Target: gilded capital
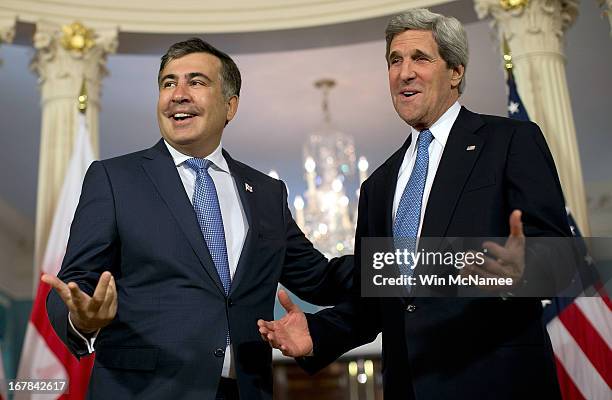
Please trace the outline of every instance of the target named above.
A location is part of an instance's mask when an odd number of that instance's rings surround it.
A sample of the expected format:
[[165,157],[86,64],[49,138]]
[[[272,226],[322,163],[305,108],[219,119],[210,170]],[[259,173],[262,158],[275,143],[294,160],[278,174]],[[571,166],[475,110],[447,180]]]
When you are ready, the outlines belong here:
[[520,58],[526,53],[553,53],[563,57],[563,34],[574,22],[578,14],[578,0],[475,0],[475,9],[479,18],[493,17],[491,24],[498,34],[501,42],[502,37],[506,37],[515,58]]
[[88,29],[81,23],[77,21],[71,24],[62,26],[62,31],[61,44],[64,49],[73,52],[83,54],[90,50],[95,45],[94,33],[92,29]]
[[99,97],[100,82],[107,73],[106,66],[107,54],[115,52],[118,44],[118,33],[116,29],[100,30],[93,30],[78,22],[63,26],[52,22],[40,21],[36,26],[36,31],[33,39],[33,43],[36,53],[30,66],[38,75],[41,89],[43,102],[51,101],[55,99],[75,99],[79,92],[83,81],[87,81],[90,103],[97,104]]

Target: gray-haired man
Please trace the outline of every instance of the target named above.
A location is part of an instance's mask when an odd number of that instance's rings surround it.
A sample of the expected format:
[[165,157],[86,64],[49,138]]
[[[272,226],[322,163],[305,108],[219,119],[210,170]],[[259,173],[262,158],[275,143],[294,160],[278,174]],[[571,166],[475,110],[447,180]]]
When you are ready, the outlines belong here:
[[[540,130],[535,124],[473,113],[458,104],[458,100],[464,88],[468,53],[467,36],[458,20],[423,10],[412,10],[391,18],[386,30],[389,83],[392,100],[397,113],[408,125],[406,142],[362,184],[356,236],[356,283],[359,279],[362,238],[371,237],[444,237],[503,237],[510,234],[508,247],[492,246],[489,251],[497,257],[487,263],[487,273],[493,276],[524,275],[525,260],[508,249],[524,240],[523,228],[526,236],[570,236],[561,189],[552,158]],[[282,320],[271,322],[259,321],[261,335],[290,356],[313,355],[300,363],[312,373],[350,349],[373,340],[380,331],[383,335],[383,371],[385,399],[491,399],[560,398],[550,340],[540,320],[541,304],[537,298],[391,298],[365,299],[359,297],[357,282],[354,301],[305,317],[283,294],[279,296],[288,313]]]

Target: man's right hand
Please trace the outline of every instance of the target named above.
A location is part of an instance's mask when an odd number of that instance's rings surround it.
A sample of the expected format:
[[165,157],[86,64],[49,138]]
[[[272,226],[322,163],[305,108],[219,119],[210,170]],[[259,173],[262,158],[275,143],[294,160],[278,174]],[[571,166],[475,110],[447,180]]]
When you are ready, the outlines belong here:
[[70,318],[75,328],[80,332],[85,334],[92,333],[108,325],[115,317],[117,310],[117,292],[114,278],[110,272],[106,271],[101,275],[93,295],[91,297],[82,291],[75,282],[65,283],[55,276],[47,274],[42,274],[41,281],[51,286],[56,291],[68,308],[70,314]]
[[276,321],[270,321],[258,320],[259,331],[263,339],[269,342],[271,346],[280,350],[285,356],[296,357],[306,356],[311,354],[313,349],[313,343],[309,331],[307,321],[305,315],[297,305],[293,303],[286,292],[281,289],[278,294],[279,301],[287,313],[284,317]]

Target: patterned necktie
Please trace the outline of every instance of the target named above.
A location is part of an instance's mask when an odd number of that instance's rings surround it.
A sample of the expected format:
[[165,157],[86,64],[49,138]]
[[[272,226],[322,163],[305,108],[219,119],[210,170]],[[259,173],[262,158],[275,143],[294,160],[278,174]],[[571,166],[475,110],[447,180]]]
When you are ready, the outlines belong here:
[[209,160],[200,158],[192,158],[185,161],[185,164],[190,168],[195,171],[197,175],[192,200],[194,209],[203,235],[223,286],[226,295],[228,295],[231,283],[229,266],[223,222],[216,188],[207,168],[213,163]]
[[[223,286],[226,297],[229,292],[231,281],[223,222],[216,188],[210,175],[208,169],[212,163],[210,160],[198,158],[192,158],[185,161],[185,164],[190,168],[195,171],[197,175],[192,199],[193,205],[201,230]],[[226,335],[226,346],[229,346],[231,342],[229,329]]]
[[[429,156],[428,149],[433,137],[432,133],[428,129],[420,132],[417,144],[417,157],[411,175],[400,200],[397,211],[393,228],[393,232],[396,247],[400,249],[406,249],[410,252],[416,251],[416,240],[420,222],[423,194],[428,170]],[[410,261],[407,265],[400,264],[400,274],[411,276],[413,271]]]

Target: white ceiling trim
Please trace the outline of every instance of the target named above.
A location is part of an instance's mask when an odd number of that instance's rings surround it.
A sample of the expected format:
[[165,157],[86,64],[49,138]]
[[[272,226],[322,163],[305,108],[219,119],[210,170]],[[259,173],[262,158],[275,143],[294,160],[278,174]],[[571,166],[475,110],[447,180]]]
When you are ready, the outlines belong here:
[[41,20],[65,24],[78,20],[87,26],[95,28],[106,27],[115,27],[124,32],[157,33],[222,33],[264,31],[310,27],[347,22],[393,14],[409,8],[428,7],[449,2],[453,0],[279,0],[191,1],[172,2],[165,0],[106,0],[86,2],[79,0],[3,0],[0,6],[0,13],[15,14],[19,22],[36,23]]

